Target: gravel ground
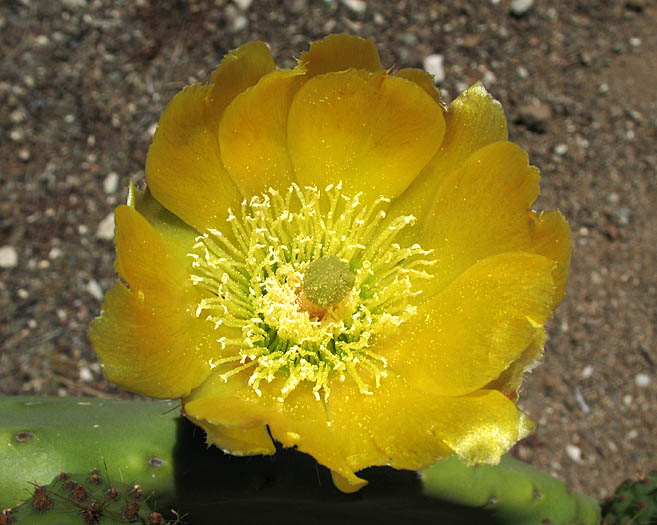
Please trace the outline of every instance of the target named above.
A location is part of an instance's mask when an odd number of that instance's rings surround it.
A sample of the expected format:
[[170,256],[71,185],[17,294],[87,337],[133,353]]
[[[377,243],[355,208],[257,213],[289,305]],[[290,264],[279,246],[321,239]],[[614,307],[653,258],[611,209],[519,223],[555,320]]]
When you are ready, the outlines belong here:
[[657,82],[657,4],[650,0],[571,0],[560,2],[522,0],[386,1],[340,0],[213,0],[57,0],[0,1],[0,182],[0,394],[128,396],[103,380],[85,331],[99,310],[103,294],[114,283],[111,210],[126,199],[127,182],[143,184],[145,155],[160,112],[178,90],[192,81],[205,81],[226,51],[254,38],[268,42],[280,66],[291,66],[310,41],[331,32],[352,32],[375,40],[385,65],[426,67],[435,73],[447,101],[478,79],[503,103],[509,117],[511,138],[526,148],[543,175],[538,209],[560,208],[570,222],[574,238],[574,253],[568,294],[550,324],[545,363],[529,377],[520,404],[539,423],[537,432],[514,449],[515,454],[594,496],[607,496],[622,479],[656,467],[655,440],[657,433],[657,298],[655,272],[657,265],[657,100],[654,95]]

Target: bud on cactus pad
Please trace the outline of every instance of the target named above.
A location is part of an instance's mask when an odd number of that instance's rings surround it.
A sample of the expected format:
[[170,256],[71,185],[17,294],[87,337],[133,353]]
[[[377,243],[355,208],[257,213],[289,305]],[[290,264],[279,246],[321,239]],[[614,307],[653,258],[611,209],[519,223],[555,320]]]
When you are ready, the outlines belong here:
[[628,480],[621,483],[612,497],[602,505],[603,525],[657,525],[657,471],[654,471],[636,481]]
[[139,486],[112,485],[109,480],[101,477],[96,468],[90,473],[81,475],[61,473],[48,485],[34,485],[31,497],[22,504],[12,509],[5,510],[0,516],[0,525],[61,525],[110,525],[126,523],[133,523],[145,525],[163,525],[167,523],[158,512],[151,512]]

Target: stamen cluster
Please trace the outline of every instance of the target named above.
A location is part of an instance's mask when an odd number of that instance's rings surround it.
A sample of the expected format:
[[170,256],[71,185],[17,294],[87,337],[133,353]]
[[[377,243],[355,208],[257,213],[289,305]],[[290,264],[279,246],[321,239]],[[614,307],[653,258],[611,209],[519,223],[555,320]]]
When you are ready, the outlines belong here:
[[[282,400],[303,381],[311,381],[316,398],[320,400],[320,390],[328,399],[330,375],[335,374],[343,381],[347,375],[355,381],[363,394],[371,394],[370,382],[378,386],[386,373],[386,359],[371,350],[372,342],[395,329],[416,312],[417,296],[421,293],[416,280],[431,278],[427,270],[433,262],[427,259],[430,252],[415,244],[404,248],[395,240],[401,230],[416,220],[411,216],[401,216],[385,222],[388,199],[381,197],[369,205],[361,201],[362,195],[344,195],[341,184],[328,186],[323,192],[314,187],[301,188],[293,183],[284,195],[273,189],[242,203],[239,217],[229,210],[227,231],[212,229],[197,237],[192,253],[194,273],[191,280],[207,292],[197,306],[196,315],[204,318],[220,332],[222,326],[241,329],[241,338],[218,337],[218,357],[210,362],[211,367],[222,365],[228,369],[220,376],[225,380],[246,369],[252,369],[249,383],[259,395],[262,380],[271,381],[281,373],[286,379],[281,391]],[[321,315],[303,306],[303,277],[312,261],[332,256],[347,264],[354,277],[354,286],[339,303],[322,310]]]

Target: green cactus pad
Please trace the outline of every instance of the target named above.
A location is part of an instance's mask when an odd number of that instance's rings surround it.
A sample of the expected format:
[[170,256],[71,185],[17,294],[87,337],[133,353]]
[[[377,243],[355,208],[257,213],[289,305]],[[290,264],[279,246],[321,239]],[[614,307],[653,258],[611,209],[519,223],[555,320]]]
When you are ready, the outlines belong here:
[[566,524],[571,525],[598,524],[600,516],[599,505],[593,498],[569,491],[564,483],[545,472],[535,468],[510,456],[505,456],[497,466],[482,465],[468,467],[455,457],[440,461],[422,472],[424,490],[425,494],[461,504],[486,509],[497,522],[507,524]]
[[86,398],[22,397],[0,397],[0,464],[4,473],[0,476],[0,510],[11,507],[26,499],[32,488],[30,482],[47,483],[61,472],[88,472],[93,466],[105,473],[105,465],[111,480],[128,482],[141,480],[143,490],[149,492],[156,491],[161,499],[171,498],[171,480],[173,473],[173,446],[177,433],[175,421],[180,416],[177,402],[151,402]]

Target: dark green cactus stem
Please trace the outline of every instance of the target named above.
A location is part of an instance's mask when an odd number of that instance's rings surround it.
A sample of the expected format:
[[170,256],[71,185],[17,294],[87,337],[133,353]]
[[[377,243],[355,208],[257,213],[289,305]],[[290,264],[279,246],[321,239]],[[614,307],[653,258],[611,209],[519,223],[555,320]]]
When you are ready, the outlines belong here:
[[279,449],[275,456],[234,457],[205,445],[203,432],[180,416],[175,402],[114,401],[83,398],[0,398],[0,469],[0,510],[32,498],[37,483],[47,483],[62,471],[89,472],[90,467],[98,467],[100,476],[109,475],[113,483],[140,484],[149,505],[168,519],[175,519],[172,508],[189,524],[268,523],[303,524],[345,522],[373,523],[524,524],[542,523],[584,525],[599,523],[599,507],[593,499],[568,491],[562,482],[537,469],[508,457],[497,466],[468,467],[453,459],[440,462],[420,473],[375,466],[360,473],[370,484],[355,494],[343,494],[333,487],[329,471],[315,462],[311,457],[292,449]]
[[80,474],[61,473],[48,485],[33,485],[31,496],[21,505],[10,511],[4,511],[0,518],[0,525],[113,525],[129,523],[135,523],[143,525],[165,525],[169,523],[157,512],[151,512],[148,506],[148,499],[139,485],[113,484],[95,468],[88,473]]
[[653,471],[638,480],[627,480],[620,484],[613,496],[603,504],[603,525],[657,525],[657,471]]

